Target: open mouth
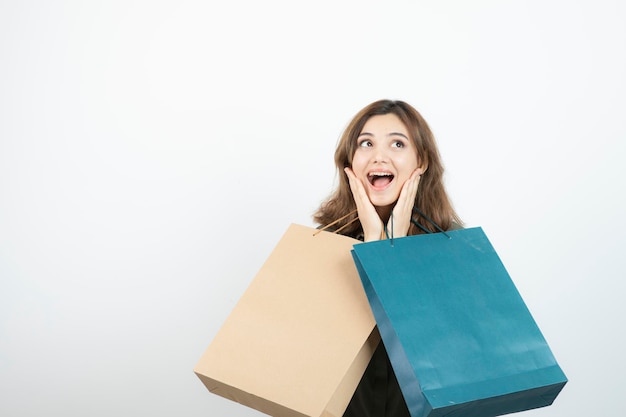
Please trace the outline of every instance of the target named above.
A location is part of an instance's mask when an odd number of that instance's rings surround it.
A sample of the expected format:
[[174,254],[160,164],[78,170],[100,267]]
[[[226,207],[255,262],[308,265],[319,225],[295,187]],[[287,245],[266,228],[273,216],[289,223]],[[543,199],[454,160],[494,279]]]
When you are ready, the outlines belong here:
[[373,172],[369,173],[367,177],[370,184],[375,188],[380,189],[385,187],[391,183],[394,179],[394,175],[388,172]]

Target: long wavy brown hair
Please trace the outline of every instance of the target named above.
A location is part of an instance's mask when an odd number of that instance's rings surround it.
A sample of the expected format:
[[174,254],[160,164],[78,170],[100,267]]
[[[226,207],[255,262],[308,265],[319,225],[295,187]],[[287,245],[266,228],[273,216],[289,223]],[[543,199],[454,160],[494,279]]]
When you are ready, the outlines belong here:
[[[352,166],[352,162],[357,146],[357,139],[368,119],[377,115],[395,114],[403,123],[416,147],[419,165],[427,166],[426,172],[421,176],[414,206],[416,208],[408,234],[413,235],[427,232],[415,224],[419,224],[430,232],[437,232],[437,228],[430,223],[424,216],[426,216],[444,230],[462,226],[462,222],[454,209],[446,192],[443,180],[444,169],[434,136],[426,121],[415,108],[403,101],[379,100],[368,105],[356,114],[343,133],[336,149],[334,158],[339,175],[339,186],[321,205],[313,216],[314,221],[322,226],[327,225],[355,210],[356,206],[344,168]],[[340,233],[357,238],[362,232],[361,222],[355,221],[356,213],[336,223],[333,227],[334,231],[344,227]],[[351,225],[345,226],[352,221]]]

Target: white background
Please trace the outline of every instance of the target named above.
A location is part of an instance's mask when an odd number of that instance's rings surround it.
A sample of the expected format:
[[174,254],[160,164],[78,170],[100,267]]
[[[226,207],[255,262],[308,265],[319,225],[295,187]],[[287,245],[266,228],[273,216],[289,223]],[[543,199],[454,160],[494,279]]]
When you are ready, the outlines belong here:
[[238,299],[290,223],[312,225],[311,214],[336,184],[332,155],[342,129],[359,109],[378,98],[404,99],[420,110],[435,132],[447,170],[446,181],[453,202],[468,226],[482,226],[501,256],[570,381],[551,407],[522,413],[531,416],[617,416],[623,413],[624,337],[626,254],[625,197],[626,161],[626,6],[619,0],[548,1],[250,1],[67,1],[1,0],[0,15],[0,416],[256,416],[260,413],[210,393],[191,371]]

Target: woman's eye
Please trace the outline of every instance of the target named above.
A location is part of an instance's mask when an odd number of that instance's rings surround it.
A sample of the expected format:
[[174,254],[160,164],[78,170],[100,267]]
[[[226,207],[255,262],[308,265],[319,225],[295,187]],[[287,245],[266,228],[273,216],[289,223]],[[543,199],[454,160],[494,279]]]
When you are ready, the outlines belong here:
[[372,142],[369,140],[363,140],[358,143],[359,148],[360,147],[370,147],[372,146]]
[[397,148],[403,148],[405,146],[403,142],[399,141],[395,141],[392,143],[392,147]]

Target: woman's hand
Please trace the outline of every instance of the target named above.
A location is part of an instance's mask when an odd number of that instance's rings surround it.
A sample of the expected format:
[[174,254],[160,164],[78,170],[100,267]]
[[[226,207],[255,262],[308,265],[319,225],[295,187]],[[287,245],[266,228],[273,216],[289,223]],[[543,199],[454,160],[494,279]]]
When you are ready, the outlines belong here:
[[351,168],[347,167],[344,170],[348,178],[350,187],[357,207],[358,216],[363,229],[365,242],[379,240],[382,233],[383,225],[374,205],[371,202],[362,183],[355,175]]
[[413,172],[411,176],[404,184],[397,202],[393,210],[387,226],[390,236],[397,237],[403,237],[407,236],[411,221],[413,209],[420,179],[423,172],[423,168],[418,168]]

